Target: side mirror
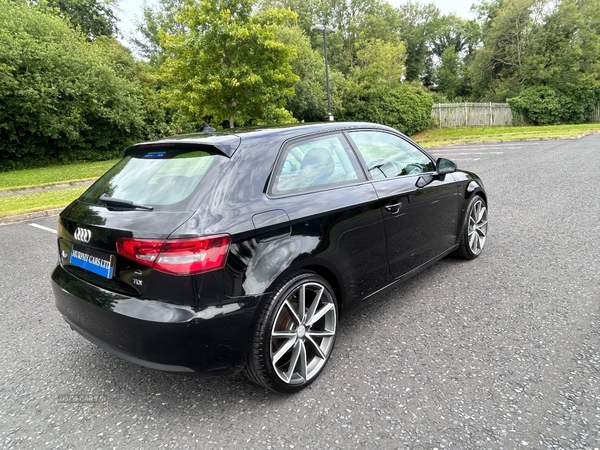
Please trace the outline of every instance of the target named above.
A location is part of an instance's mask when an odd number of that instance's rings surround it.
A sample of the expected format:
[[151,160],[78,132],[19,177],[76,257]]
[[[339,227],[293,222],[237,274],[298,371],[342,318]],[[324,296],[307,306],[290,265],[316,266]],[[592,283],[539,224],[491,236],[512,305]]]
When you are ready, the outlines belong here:
[[448,159],[444,158],[438,158],[436,165],[437,165],[437,170],[439,175],[444,175],[452,173],[456,171],[457,167],[456,163]]

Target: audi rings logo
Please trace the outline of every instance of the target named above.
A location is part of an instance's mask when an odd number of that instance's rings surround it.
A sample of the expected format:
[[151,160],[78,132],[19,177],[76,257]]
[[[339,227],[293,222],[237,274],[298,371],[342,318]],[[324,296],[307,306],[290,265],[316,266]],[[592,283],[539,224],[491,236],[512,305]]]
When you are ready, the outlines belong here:
[[90,230],[78,227],[75,231],[74,234],[74,238],[79,241],[86,243],[89,243],[92,234]]

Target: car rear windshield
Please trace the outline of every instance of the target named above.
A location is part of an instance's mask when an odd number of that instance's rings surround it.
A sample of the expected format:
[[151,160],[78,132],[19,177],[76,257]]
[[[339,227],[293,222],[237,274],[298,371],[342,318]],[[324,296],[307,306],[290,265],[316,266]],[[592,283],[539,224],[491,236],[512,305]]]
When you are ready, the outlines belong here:
[[179,149],[154,147],[149,149],[130,152],[106,173],[80,197],[80,201],[101,205],[100,197],[104,195],[116,199],[129,201],[137,205],[151,206],[159,210],[182,210],[196,207],[216,178],[220,167],[228,158],[216,150],[205,149],[201,150],[185,148]]

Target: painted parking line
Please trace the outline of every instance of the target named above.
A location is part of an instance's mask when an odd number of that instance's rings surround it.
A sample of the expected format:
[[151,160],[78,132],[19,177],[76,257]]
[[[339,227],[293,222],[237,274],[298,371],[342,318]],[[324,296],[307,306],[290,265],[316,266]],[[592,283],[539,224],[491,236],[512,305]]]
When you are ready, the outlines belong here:
[[[505,153],[503,152],[455,152],[449,152],[451,153],[458,156],[462,156],[479,155],[501,155]],[[434,152],[439,154],[439,151]]]
[[501,145],[495,146],[490,146],[463,145],[459,146],[437,147],[429,147],[430,150],[444,151],[465,150],[476,150],[480,151],[495,150],[514,150],[526,148],[531,148],[531,146],[524,147],[524,146]]
[[36,228],[46,231],[51,233],[56,234],[56,230],[54,229],[37,224],[33,223],[30,223],[29,225]]

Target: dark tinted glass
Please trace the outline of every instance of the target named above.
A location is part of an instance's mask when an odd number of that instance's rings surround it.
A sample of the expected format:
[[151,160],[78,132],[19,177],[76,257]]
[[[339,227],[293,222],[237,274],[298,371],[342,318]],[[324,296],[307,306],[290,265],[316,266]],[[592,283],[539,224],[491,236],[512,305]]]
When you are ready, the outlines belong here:
[[338,186],[364,180],[358,161],[345,140],[341,140],[339,135],[328,135],[293,143],[284,150],[281,161],[277,168],[272,191],[276,193],[286,194],[292,192]]
[[217,168],[227,158],[220,153],[205,151],[179,151],[170,149],[165,151],[153,147],[152,151],[138,152],[125,157],[104,175],[88,190],[81,196],[80,200],[91,203],[100,204],[99,197],[104,194],[110,197],[132,202],[136,204],[152,206],[161,209],[171,209],[170,206],[180,205],[205,184],[209,182]]

